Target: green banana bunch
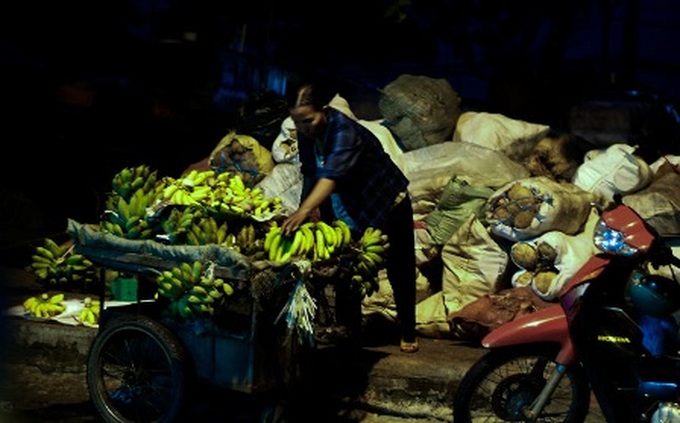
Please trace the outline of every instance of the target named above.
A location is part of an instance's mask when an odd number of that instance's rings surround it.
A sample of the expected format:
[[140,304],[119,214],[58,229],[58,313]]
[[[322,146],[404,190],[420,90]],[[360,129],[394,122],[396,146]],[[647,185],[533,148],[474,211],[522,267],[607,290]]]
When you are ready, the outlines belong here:
[[99,322],[101,307],[100,300],[94,300],[90,297],[85,297],[83,300],[83,307],[76,317],[76,320],[83,324],[89,325],[93,326],[98,324]]
[[164,219],[161,219],[160,224],[160,233],[156,234],[156,239],[171,245],[176,245],[185,243],[185,236],[186,228],[180,224],[182,218],[185,214],[186,209],[172,208],[167,214]]
[[57,275],[59,267],[63,261],[65,253],[55,241],[49,238],[45,238],[42,246],[37,246],[32,256],[31,270],[36,277],[41,281],[46,281],[51,277]]
[[313,232],[315,236],[313,261],[326,260],[330,259],[330,252],[326,245],[327,240],[323,230],[320,226],[316,225],[315,224]]
[[272,244],[275,238],[281,237],[280,228],[276,221],[272,221],[265,235],[263,246],[263,250],[269,260],[274,260],[279,241],[281,239],[277,240],[277,245],[272,249]]
[[210,169],[200,171],[196,169],[192,169],[189,173],[183,176],[180,180],[183,185],[190,187],[195,187],[204,186],[211,187],[217,181],[215,177],[216,173],[214,170]]
[[211,169],[200,171],[195,169],[179,180],[188,193],[190,200],[205,205],[212,203],[213,187],[217,181],[215,171]]
[[364,263],[369,269],[376,269],[378,270],[384,266],[384,259],[386,252],[389,247],[388,238],[379,228],[367,227],[359,241],[360,247],[359,257],[360,263]]
[[316,222],[305,222],[294,233],[287,235],[282,234],[277,224],[273,224],[265,236],[262,246],[266,256],[270,261],[285,262],[295,257],[306,258],[314,262],[328,260],[341,253],[350,246],[351,238],[351,232],[349,226],[344,222],[338,220],[330,224],[322,221]]
[[382,233],[382,231],[378,228],[368,227],[364,232],[360,238],[359,242],[363,248],[371,245],[380,244],[384,244],[388,242],[388,238],[386,234]]
[[162,296],[171,299],[178,299],[184,294],[185,290],[184,281],[180,279],[183,275],[181,273],[177,274],[170,270],[165,270],[156,278],[157,288],[157,293]]
[[157,290],[158,295],[168,298],[170,302],[165,312],[169,316],[186,320],[196,318],[212,316],[215,312],[216,308],[222,304],[224,297],[232,295],[234,291],[233,286],[222,279],[213,277],[214,272],[213,265],[204,266],[202,262],[197,260],[192,263],[184,262],[178,266],[162,272],[156,279],[158,285]]
[[253,223],[248,223],[243,225],[235,236],[235,243],[238,250],[245,255],[251,255],[262,249],[263,239],[258,238],[257,231]]
[[306,258],[313,259],[318,255],[316,246],[315,242],[314,223],[310,222],[306,222],[300,226],[299,231],[301,233],[302,239],[300,249],[300,255]]
[[321,221],[316,222],[312,228],[314,238],[314,251],[313,260],[328,260],[335,256],[339,255],[349,244],[351,240],[351,233],[347,224],[339,220],[336,220],[331,224]]
[[167,176],[164,180],[164,186],[160,197],[162,202],[172,205],[189,206],[195,206],[197,205],[208,206],[213,203],[214,192],[219,181],[214,170],[209,170],[199,171],[195,169],[177,180]]
[[71,252],[63,263],[65,270],[66,277],[71,281],[77,283],[92,283],[96,278],[97,270],[92,262],[83,255],[78,253]]
[[45,285],[60,286],[67,288],[75,283],[90,283],[94,281],[96,277],[96,270],[92,262],[82,255],[74,252],[72,242],[66,242],[62,244],[57,244],[52,238],[45,238],[42,245],[36,247],[32,257],[32,261],[29,268],[36,278],[37,282]]
[[246,186],[239,174],[230,175],[229,173],[225,172],[217,175],[213,184],[208,207],[216,213],[224,217],[254,218],[259,221],[271,219],[274,215],[281,214],[283,210],[282,199],[279,197],[271,198],[265,198],[263,191],[260,187],[251,188]]
[[171,205],[189,206],[198,204],[197,200],[191,197],[190,193],[191,187],[182,183],[182,180],[174,180],[166,177],[165,181],[165,185],[160,196],[160,201],[166,204]]
[[346,222],[339,219],[337,219],[332,222],[332,225],[337,234],[337,238],[339,239],[339,244],[340,248],[345,248],[349,246],[352,241],[352,234],[350,226]]
[[128,200],[133,193],[140,189],[146,192],[152,191],[156,184],[157,180],[157,171],[152,171],[149,165],[144,164],[134,167],[126,167],[113,176],[112,183],[112,195],[116,195]]
[[205,210],[198,206],[190,206],[183,208],[181,213],[178,224],[180,228],[187,229],[193,225],[199,222],[207,216],[208,216]]
[[351,277],[350,285],[351,283],[351,289],[358,293],[361,297],[361,298],[370,296],[374,293],[379,289],[379,280],[377,274],[373,275],[354,274]]
[[357,253],[356,259],[352,266],[352,273],[351,282],[354,288],[364,296],[373,294],[378,287],[378,273],[385,265],[385,256],[389,246],[388,237],[378,228],[368,227],[364,232],[358,242]]
[[291,258],[301,256],[302,241],[304,240],[303,233],[300,229],[289,235],[285,235],[281,232],[281,228],[277,224],[273,224],[265,236],[263,247],[266,256],[270,261],[279,262],[285,262],[291,259]]
[[213,244],[224,245],[227,238],[228,223],[224,222],[219,226],[214,217],[208,216],[194,222],[187,228],[186,235],[187,245],[202,245]]
[[152,217],[148,212],[156,202],[156,195],[154,191],[146,191],[143,189],[138,189],[132,194],[128,200],[119,195],[110,196],[107,202],[107,210],[105,210],[100,225],[103,230],[111,234],[128,239],[151,239],[158,230],[158,225],[154,223]]
[[201,307],[199,304],[195,305],[188,300],[189,296],[188,295],[184,295],[177,300],[172,302],[168,309],[169,311],[173,313],[175,317],[186,321],[196,319],[200,317],[205,313],[209,313],[207,312],[208,306]]
[[[328,256],[336,255],[344,251],[350,244],[352,240],[351,230],[348,224],[342,220],[336,219],[330,224],[322,221],[316,222],[316,227],[321,230],[323,237],[323,243],[328,252]],[[322,254],[326,257],[326,253]]]
[[35,317],[47,319],[62,313],[65,309],[65,305],[63,303],[64,297],[64,293],[58,293],[51,295],[47,293],[43,293],[40,295],[27,298],[22,304],[24,311]]

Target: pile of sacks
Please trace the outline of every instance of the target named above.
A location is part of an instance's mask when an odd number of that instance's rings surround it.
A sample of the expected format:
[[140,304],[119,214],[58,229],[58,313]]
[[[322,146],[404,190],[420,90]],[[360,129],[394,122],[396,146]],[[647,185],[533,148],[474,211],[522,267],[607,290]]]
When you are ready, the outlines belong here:
[[[572,134],[553,130],[549,126],[515,119],[496,113],[461,111],[459,96],[445,80],[413,75],[402,75],[382,90],[379,105],[383,118],[369,121],[356,118],[346,100],[338,94],[329,105],[356,119],[375,134],[387,152],[410,180],[409,187],[414,213],[417,264],[421,272],[418,281],[417,323],[419,335],[430,337],[478,338],[490,329],[525,313],[531,312],[552,302],[567,279],[595,253],[590,239],[599,208],[608,206],[618,195],[663,235],[680,234],[680,157],[666,154],[649,163],[637,155],[635,146],[613,142],[608,145],[593,145]],[[258,165],[262,171],[252,181],[269,197],[279,196],[288,213],[294,211],[299,203],[302,184],[294,123],[289,117],[282,121],[280,132],[272,144],[270,155],[258,152],[258,158],[266,157],[272,165]],[[381,290],[363,301],[364,315],[379,314],[393,320],[396,314],[388,283],[381,283]]]

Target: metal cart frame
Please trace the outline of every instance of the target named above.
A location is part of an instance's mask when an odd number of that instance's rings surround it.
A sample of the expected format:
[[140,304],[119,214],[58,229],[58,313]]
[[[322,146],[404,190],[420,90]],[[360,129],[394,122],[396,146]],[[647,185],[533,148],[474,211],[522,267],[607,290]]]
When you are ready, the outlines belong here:
[[[245,393],[267,392],[292,382],[300,374],[294,368],[296,344],[292,343],[282,351],[276,341],[281,339],[281,333],[274,328],[272,315],[267,315],[246,290],[237,290],[234,310],[229,310],[229,325],[219,325],[209,318],[186,322],[161,319],[163,304],[152,299],[138,297],[137,301],[114,307],[106,307],[106,284],[102,283],[101,301],[102,309],[99,331],[93,342],[88,357],[87,382],[91,397],[98,411],[106,422],[151,421],[176,421],[184,410],[185,386],[190,379]],[[101,282],[105,280],[107,268],[140,276],[140,284],[149,283],[145,279],[178,265],[182,260],[173,261],[144,254],[129,252],[113,256],[100,248],[81,246],[75,247],[101,269]],[[236,273],[229,267],[215,266],[215,276],[237,283],[243,283],[248,273]]]

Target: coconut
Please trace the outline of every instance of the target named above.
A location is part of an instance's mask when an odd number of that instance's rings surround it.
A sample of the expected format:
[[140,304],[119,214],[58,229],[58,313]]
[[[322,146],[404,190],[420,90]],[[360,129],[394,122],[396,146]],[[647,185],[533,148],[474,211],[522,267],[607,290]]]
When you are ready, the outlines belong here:
[[510,253],[512,261],[518,266],[522,268],[527,270],[532,271],[536,268],[538,257],[537,251],[533,245],[529,243],[525,242],[516,242],[511,248]]

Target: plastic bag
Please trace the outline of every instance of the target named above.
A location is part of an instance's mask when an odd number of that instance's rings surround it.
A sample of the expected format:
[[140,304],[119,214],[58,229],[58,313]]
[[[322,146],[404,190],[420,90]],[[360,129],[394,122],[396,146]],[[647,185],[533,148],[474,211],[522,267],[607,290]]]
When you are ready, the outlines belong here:
[[282,122],[280,131],[272,146],[272,158],[277,163],[300,163],[297,139],[297,131],[294,123],[291,117],[288,117]]

